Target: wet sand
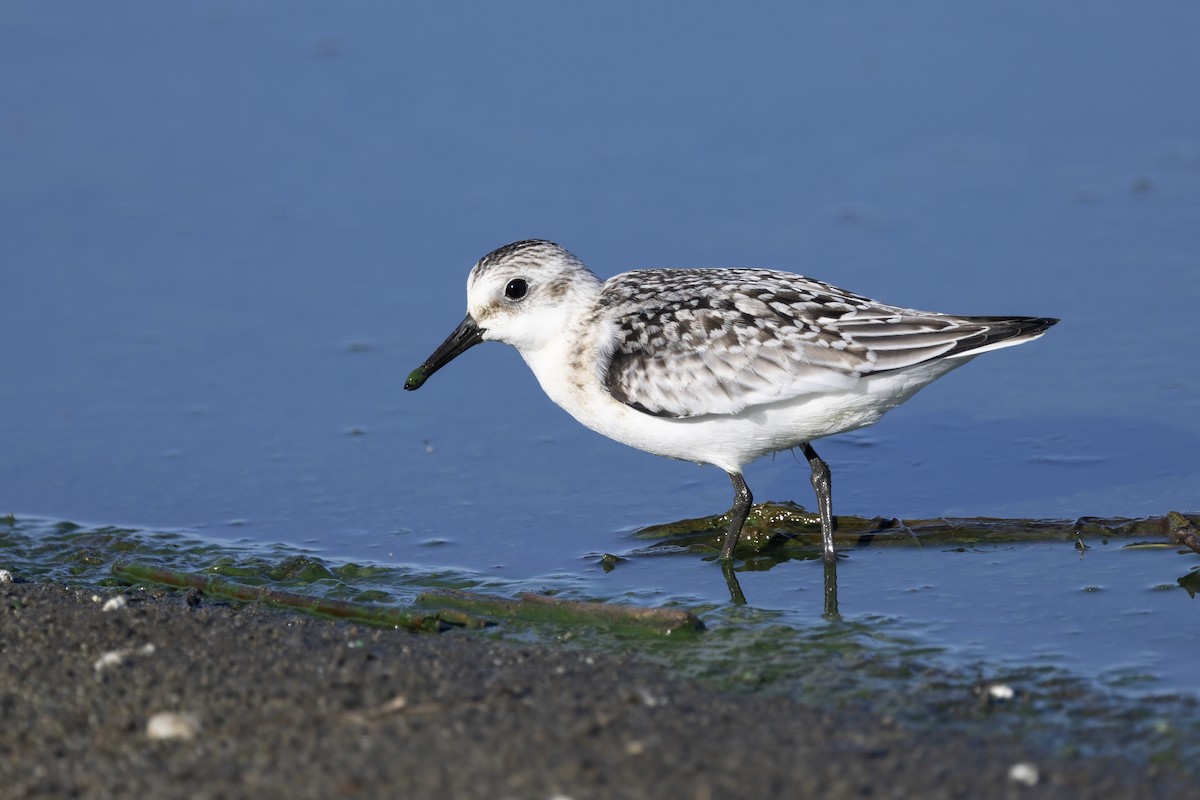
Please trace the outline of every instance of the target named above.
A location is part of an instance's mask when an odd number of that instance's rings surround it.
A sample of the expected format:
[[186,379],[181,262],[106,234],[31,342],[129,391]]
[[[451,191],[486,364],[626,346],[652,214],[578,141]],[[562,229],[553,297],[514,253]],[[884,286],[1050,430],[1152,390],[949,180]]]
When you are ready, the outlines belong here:
[[[459,798],[627,798],[910,797],[933,798],[1044,797],[1169,798],[1194,792],[1195,776],[1111,758],[1060,757],[999,735],[970,736],[916,732],[867,712],[836,714],[771,694],[722,692],[682,679],[634,656],[605,656],[565,646],[513,644],[466,632],[420,635],[332,622],[261,608],[131,593],[125,606],[106,611],[90,592],[40,584],[0,583],[0,797],[313,798],[356,797]],[[185,715],[162,729],[181,738],[152,738],[147,726],[160,711]],[[1036,766],[1036,784],[1011,777],[1016,763]]]

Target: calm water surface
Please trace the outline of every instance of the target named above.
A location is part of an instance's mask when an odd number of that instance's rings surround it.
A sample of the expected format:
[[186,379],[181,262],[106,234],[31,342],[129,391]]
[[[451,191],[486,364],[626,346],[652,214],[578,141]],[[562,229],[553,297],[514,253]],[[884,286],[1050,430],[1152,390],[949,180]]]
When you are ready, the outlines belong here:
[[[884,4],[804,13],[784,4],[746,12],[607,4],[591,11],[540,3],[419,8],[214,3],[61,7],[15,2],[0,7],[0,298],[0,513],[194,533],[216,543],[302,546],[334,562],[369,560],[466,575],[506,590],[553,588],[581,596],[704,605],[719,628],[729,600],[717,569],[695,557],[637,557],[604,574],[596,556],[634,550],[633,528],[722,511],[731,499],[724,474],[631,451],[581,428],[545,398],[515,352],[495,344],[473,350],[411,395],[401,382],[462,317],[466,271],[488,249],[531,235],[562,241],[604,277],[637,266],[767,266],[803,272],[890,302],[960,313],[1055,315],[1064,321],[1037,343],[987,355],[940,381],[875,427],[820,444],[834,471],[835,511],[866,516],[1131,516],[1200,510],[1200,364],[1192,322],[1200,279],[1200,105],[1194,103],[1198,9],[1107,4],[1083,18],[1067,10]],[[963,662],[1048,663],[1115,685],[1158,691],[1191,688],[1200,606],[1176,581],[1197,566],[1196,556],[1107,545],[1080,555],[1066,543],[950,553],[940,549],[853,551],[840,569],[842,612],[928,644]],[[741,579],[751,605],[798,627],[820,624],[820,566],[793,561]],[[785,453],[748,469],[755,497],[812,504],[806,469]]]

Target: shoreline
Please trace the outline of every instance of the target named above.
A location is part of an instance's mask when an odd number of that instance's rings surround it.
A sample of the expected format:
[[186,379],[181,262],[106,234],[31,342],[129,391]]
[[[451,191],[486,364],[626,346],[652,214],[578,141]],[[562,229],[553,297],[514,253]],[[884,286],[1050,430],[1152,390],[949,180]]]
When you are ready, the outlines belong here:
[[[262,607],[211,602],[197,595],[120,592],[119,607],[106,610],[93,592],[46,583],[0,583],[0,711],[0,795],[18,797],[344,797],[566,798],[893,797],[1170,797],[1194,788],[1195,777],[1173,767],[1047,752],[999,733],[967,736],[910,730],[878,714],[833,712],[774,694],[714,690],[634,655],[599,654],[566,645],[513,643],[463,631],[424,635],[329,621]],[[159,712],[175,713],[182,738],[151,739],[148,723]]]

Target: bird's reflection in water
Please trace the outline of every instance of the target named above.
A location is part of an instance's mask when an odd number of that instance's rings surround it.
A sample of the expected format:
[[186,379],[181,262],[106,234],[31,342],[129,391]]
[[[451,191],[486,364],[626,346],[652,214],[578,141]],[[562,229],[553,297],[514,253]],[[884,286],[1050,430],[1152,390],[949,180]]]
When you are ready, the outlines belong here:
[[[823,616],[831,621],[840,619],[837,590],[837,561],[823,560]],[[728,562],[721,562],[722,571],[730,596],[731,602],[736,605],[746,605],[748,601],[742,589],[735,570],[732,564]]]

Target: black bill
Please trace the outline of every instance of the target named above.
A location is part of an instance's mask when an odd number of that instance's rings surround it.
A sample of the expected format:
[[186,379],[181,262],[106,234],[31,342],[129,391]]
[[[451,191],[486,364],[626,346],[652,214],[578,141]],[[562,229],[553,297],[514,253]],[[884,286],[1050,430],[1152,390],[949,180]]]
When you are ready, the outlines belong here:
[[421,387],[427,379],[443,366],[471,347],[481,342],[485,329],[479,327],[469,313],[450,335],[421,366],[411,372],[404,384],[405,390],[415,390]]

